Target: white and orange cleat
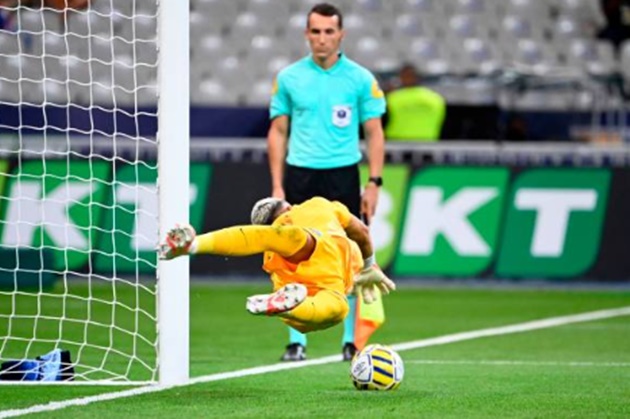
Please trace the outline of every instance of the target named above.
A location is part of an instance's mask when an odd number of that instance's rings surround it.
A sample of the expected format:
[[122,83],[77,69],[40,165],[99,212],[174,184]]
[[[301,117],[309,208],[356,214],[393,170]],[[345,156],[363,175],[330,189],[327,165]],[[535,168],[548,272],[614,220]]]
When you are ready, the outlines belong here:
[[291,283],[282,287],[275,292],[270,294],[264,294],[254,295],[247,298],[246,307],[247,311],[255,315],[264,315],[271,316],[287,312],[301,304],[307,298],[307,289],[304,285],[296,283]]

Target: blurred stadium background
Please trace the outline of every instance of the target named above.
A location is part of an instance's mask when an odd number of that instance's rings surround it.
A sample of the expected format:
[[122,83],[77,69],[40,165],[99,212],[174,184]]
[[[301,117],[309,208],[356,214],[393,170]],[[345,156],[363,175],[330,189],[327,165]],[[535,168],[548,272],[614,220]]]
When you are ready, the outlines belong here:
[[[471,140],[505,139],[507,120],[516,111],[526,120],[528,140],[609,140],[619,142],[627,139],[627,81],[630,74],[630,44],[624,43],[617,52],[610,41],[596,36],[607,25],[598,0],[528,0],[339,0],[348,34],[343,46],[348,55],[386,79],[404,62],[414,63],[421,72],[427,84],[446,96],[450,110],[443,136],[448,139]],[[0,80],[0,103],[96,104],[105,107],[155,106],[156,60],[156,5],[154,1],[90,0],[90,10],[67,10],[66,26],[59,11],[24,8],[5,24],[0,36],[2,76]],[[308,52],[302,36],[306,13],[316,0],[192,0],[190,20],[191,46],[191,99],[193,107],[203,109],[191,120],[194,137],[264,137],[266,121],[264,112],[254,112],[267,104],[274,75],[287,64]],[[214,119],[211,112],[216,108],[229,108],[230,124],[216,124],[226,113]]]
[[[416,64],[426,84],[446,97],[448,109],[441,140],[436,143],[388,143],[379,214],[373,227],[380,265],[403,285],[387,306],[388,322],[374,337],[388,344],[551,316],[628,305],[630,209],[630,41],[617,48],[597,35],[606,24],[599,0],[338,0],[348,34],[342,46],[350,57],[371,69],[386,84],[404,61]],[[0,336],[0,358],[38,355],[55,343],[71,348],[94,376],[119,378],[138,370],[141,380],[155,379],[154,289],[137,286],[155,274],[156,209],[146,205],[143,194],[124,194],[125,185],[154,185],[157,171],[158,83],[157,3],[150,0],[91,0],[67,9],[53,2],[0,0],[0,256]],[[200,231],[247,221],[251,203],[270,192],[265,137],[269,124],[267,108],[274,74],[309,51],[302,36],[307,12],[317,0],[190,0],[190,98],[192,222]],[[285,331],[277,324],[259,328],[263,338],[252,332],[252,320],[234,309],[247,294],[262,289],[259,258],[234,259],[209,258],[192,261],[191,361],[193,376],[276,362]],[[568,400],[579,400],[589,388],[602,390],[572,411],[572,401],[558,407],[540,391],[534,399],[521,399],[507,410],[517,415],[523,405],[544,407],[528,416],[595,415],[609,407],[611,414],[627,415],[628,323],[625,318],[593,324],[593,330],[571,329],[571,336],[532,335],[532,340],[456,348],[443,356],[466,361],[483,358],[602,362],[619,366],[579,377]],[[501,417],[502,401],[488,411],[476,380],[466,381],[486,367],[451,366],[444,385],[443,370],[427,371],[425,353],[414,349],[412,373],[409,393],[399,396],[404,404],[457,382],[470,391],[471,405],[452,407],[455,416]],[[441,188],[445,199],[430,215],[439,216],[450,196],[477,188],[492,189],[495,198],[453,218],[465,232],[441,224],[422,230],[425,212],[416,199],[427,188]],[[56,192],[88,179],[103,189],[61,212],[52,202],[23,196],[18,180],[41,179],[45,189]],[[516,369],[490,377],[514,397],[529,392],[508,386],[519,373],[550,394],[576,372],[560,367],[538,381],[537,369]],[[345,369],[337,364],[286,381],[287,395],[297,386],[305,398],[314,383],[326,392],[330,375],[335,377],[334,391],[346,397]],[[584,207],[561,206],[560,218],[550,218],[545,194],[526,205],[517,197],[535,190],[559,192],[588,191]],[[16,236],[18,216],[32,206],[43,212],[26,220],[39,226],[32,238]],[[314,340],[313,357],[338,352],[336,330]],[[19,390],[2,391],[0,408],[28,407],[33,402]],[[471,288],[487,285],[513,287],[521,283],[569,291],[479,291]],[[86,239],[69,247],[50,221],[74,226]],[[211,408],[203,404],[177,405],[177,396],[167,397],[160,409],[194,407],[190,414],[202,415]],[[62,390],[58,393],[38,392],[40,402],[89,394],[86,390]],[[255,380],[234,384],[235,395],[266,386]],[[218,396],[203,403],[231,400],[231,388],[209,387]],[[255,405],[255,409],[281,417],[286,405]],[[36,287],[35,298],[14,299],[16,289]],[[458,239],[473,232],[475,246],[465,251]],[[518,140],[511,135],[510,123],[517,117],[523,124]],[[353,400],[346,408],[360,413],[365,400]],[[207,332],[224,328],[223,310],[233,334]],[[379,408],[379,399],[369,399],[365,415]],[[233,290],[217,280],[241,280]],[[450,288],[425,292],[415,286]],[[130,415],[137,414],[133,406],[119,405]],[[308,400],[312,414],[319,406],[317,400]],[[63,217],[52,219],[44,214],[47,210]],[[418,245],[420,236],[433,244]],[[440,358],[439,348],[427,356]],[[445,412],[437,402],[435,415]]]

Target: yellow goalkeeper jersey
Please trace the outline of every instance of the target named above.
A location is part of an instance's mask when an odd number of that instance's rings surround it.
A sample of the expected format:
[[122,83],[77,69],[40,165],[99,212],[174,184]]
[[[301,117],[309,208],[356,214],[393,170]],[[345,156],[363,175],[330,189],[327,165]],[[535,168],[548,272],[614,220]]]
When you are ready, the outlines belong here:
[[274,252],[265,252],[263,269],[271,275],[271,279],[276,289],[288,283],[300,283],[306,286],[311,296],[321,289],[329,289],[346,294],[352,286],[354,275],[359,272],[363,264],[362,256],[357,244],[348,238],[344,229],[349,225],[352,215],[344,205],[338,202],[333,202],[319,197],[315,197],[299,205],[294,205],[290,210],[276,219],[273,225],[292,225],[304,227],[316,240],[316,247],[309,260],[293,264]]

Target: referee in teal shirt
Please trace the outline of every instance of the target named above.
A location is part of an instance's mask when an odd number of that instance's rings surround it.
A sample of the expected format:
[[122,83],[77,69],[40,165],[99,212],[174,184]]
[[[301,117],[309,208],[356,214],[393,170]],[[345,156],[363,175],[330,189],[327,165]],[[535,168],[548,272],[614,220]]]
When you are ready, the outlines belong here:
[[[325,3],[314,5],[308,14],[305,35],[312,53],[280,71],[274,83],[270,109],[271,126],[268,133],[268,148],[272,185],[272,195],[296,205],[315,196],[339,201],[346,205],[352,213],[369,223],[374,214],[377,203],[384,158],[384,138],[381,120],[386,108],[384,95],[371,72],[345,56],[339,49],[344,35],[342,14],[335,6]],[[355,354],[354,329],[356,301],[349,297],[351,310],[344,323],[343,352],[344,359],[349,360]],[[290,342],[281,360],[294,361],[305,359],[306,337],[291,328]],[[362,158],[359,146],[359,128],[361,124],[367,140],[367,149],[370,178],[361,196],[358,164]]]

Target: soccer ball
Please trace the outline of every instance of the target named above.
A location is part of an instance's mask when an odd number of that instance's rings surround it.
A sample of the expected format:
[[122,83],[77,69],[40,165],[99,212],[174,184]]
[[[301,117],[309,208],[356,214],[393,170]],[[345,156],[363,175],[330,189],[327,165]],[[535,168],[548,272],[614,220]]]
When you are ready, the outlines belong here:
[[393,390],[399,387],[403,379],[404,373],[404,367],[403,362],[398,353],[388,346],[377,344],[372,344],[367,346],[355,355],[351,363],[350,375],[354,385],[359,390]]

